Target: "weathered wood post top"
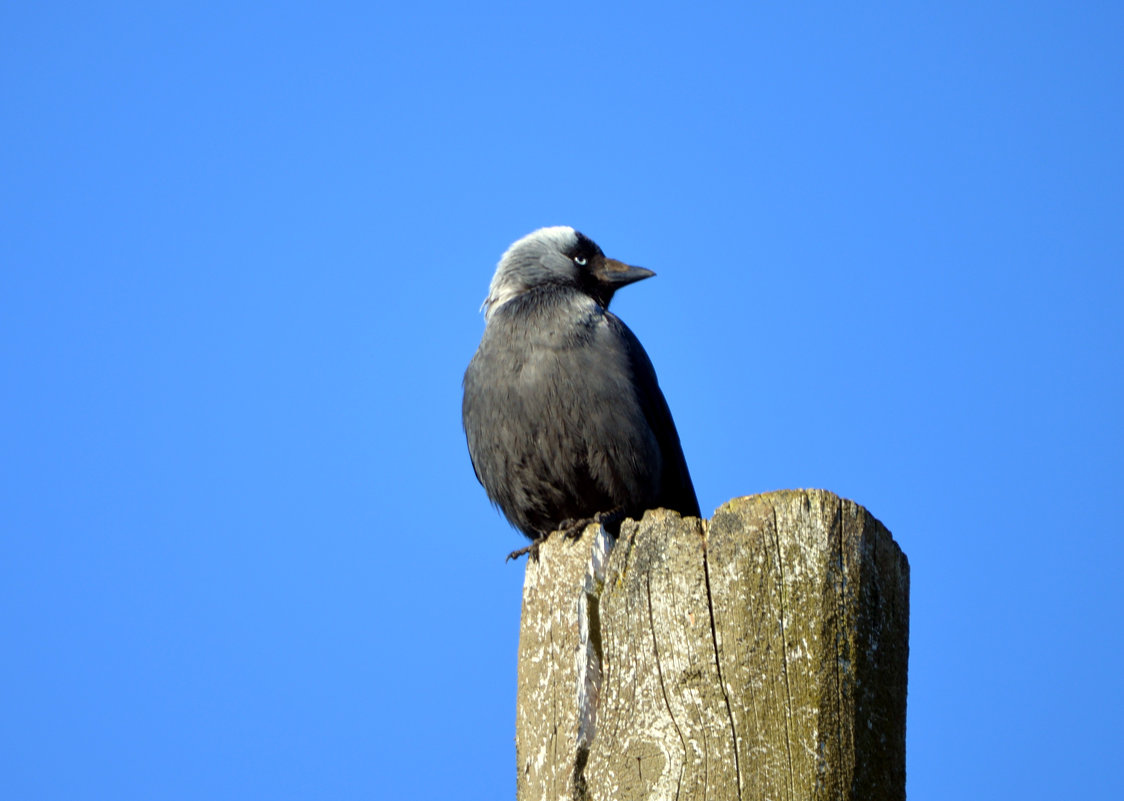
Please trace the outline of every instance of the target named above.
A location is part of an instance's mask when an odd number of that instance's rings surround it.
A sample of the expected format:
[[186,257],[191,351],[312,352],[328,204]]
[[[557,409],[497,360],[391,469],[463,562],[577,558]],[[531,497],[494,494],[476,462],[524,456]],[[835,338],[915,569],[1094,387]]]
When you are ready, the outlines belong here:
[[593,798],[599,801],[781,799],[904,800],[909,564],[886,528],[859,505],[822,490],[798,490],[743,497],[723,505],[708,522],[658,509],[623,525],[617,542],[594,524],[576,541],[553,535],[526,568],[519,652],[517,715],[517,797],[523,801]]

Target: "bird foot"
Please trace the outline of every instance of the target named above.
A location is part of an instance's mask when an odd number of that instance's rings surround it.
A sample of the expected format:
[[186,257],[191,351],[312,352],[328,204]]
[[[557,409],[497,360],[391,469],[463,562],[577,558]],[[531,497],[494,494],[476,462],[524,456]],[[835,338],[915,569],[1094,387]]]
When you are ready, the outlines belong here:
[[557,530],[565,537],[569,539],[579,539],[587,525],[594,521],[594,517],[577,519],[569,518],[561,522]]
[[529,555],[529,559],[537,563],[539,559],[539,549],[541,545],[546,539],[546,535],[541,535],[529,545],[511,552],[505,557],[505,563],[512,560],[516,560],[522,556]]
[[[599,512],[590,517],[577,519],[568,518],[561,523],[556,530],[565,537],[572,540],[580,539],[586,527],[591,523],[596,523],[604,527],[615,538],[619,533],[619,526],[625,516],[622,510],[618,508],[609,511]],[[526,547],[512,551],[506,556],[505,561],[515,560],[527,554],[531,560],[537,562],[539,558],[539,549],[549,536],[551,532],[541,534]]]
[[599,512],[591,517],[578,519],[567,519],[561,523],[558,530],[566,537],[572,539],[579,539],[587,526],[591,523],[596,523],[606,528],[615,537],[619,532],[619,526],[624,518],[623,511],[618,508],[612,510]]

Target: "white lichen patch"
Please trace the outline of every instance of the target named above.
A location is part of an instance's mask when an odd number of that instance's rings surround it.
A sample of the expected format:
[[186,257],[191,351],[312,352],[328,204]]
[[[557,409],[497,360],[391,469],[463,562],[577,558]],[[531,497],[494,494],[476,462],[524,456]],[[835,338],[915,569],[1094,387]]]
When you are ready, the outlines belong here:
[[577,742],[579,748],[588,748],[594,739],[596,725],[596,715],[601,685],[601,669],[600,636],[598,617],[599,598],[603,587],[607,560],[614,543],[612,536],[601,526],[594,540],[583,582],[583,590],[578,599],[579,645],[576,654],[577,692],[577,703],[579,715],[579,726]]

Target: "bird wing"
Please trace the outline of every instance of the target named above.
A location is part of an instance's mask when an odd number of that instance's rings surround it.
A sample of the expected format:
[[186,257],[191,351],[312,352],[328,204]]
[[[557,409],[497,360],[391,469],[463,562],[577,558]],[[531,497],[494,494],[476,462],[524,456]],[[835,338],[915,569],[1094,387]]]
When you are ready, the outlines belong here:
[[659,386],[655,370],[645,350],[635,335],[620,319],[607,311],[606,316],[615,338],[620,342],[631,373],[637,399],[646,420],[657,441],[662,461],[662,469],[657,506],[674,510],[685,516],[700,516],[700,510],[674,421],[665,398]]

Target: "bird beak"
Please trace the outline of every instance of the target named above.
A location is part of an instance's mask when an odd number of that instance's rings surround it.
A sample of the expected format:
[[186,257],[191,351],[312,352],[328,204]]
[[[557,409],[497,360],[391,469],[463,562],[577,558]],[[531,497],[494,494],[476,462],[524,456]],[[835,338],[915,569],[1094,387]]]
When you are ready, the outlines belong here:
[[597,278],[605,284],[615,287],[620,287],[656,275],[653,271],[640,267],[632,266],[611,258],[605,258],[596,267],[594,271]]

